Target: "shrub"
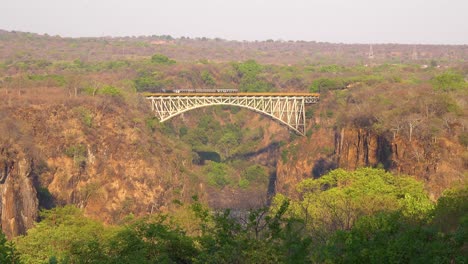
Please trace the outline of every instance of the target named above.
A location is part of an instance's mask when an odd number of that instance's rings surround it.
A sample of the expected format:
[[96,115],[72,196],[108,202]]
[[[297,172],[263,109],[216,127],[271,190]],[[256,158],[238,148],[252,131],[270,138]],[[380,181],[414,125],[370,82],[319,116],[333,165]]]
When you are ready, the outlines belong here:
[[222,188],[230,184],[230,180],[228,177],[228,167],[226,164],[214,162],[210,162],[208,166],[205,168],[205,172],[207,176],[208,182],[209,185],[214,186],[220,188]]
[[335,73],[342,72],[345,68],[343,66],[335,65],[328,65],[320,67],[319,71],[322,72]]
[[464,132],[459,136],[459,140],[460,144],[461,144],[466,147],[468,146],[468,132]]
[[267,182],[268,180],[268,174],[266,169],[265,168],[265,167],[258,165],[253,165],[246,168],[243,173],[243,177],[250,182]]
[[201,77],[204,84],[208,86],[214,86],[216,84],[215,81],[215,80],[211,74],[207,71],[203,71],[201,74]]
[[139,76],[134,80],[134,84],[137,92],[141,92],[145,91],[152,92],[158,92],[166,86],[166,82],[162,80],[162,77],[160,73],[156,72],[150,73],[152,72],[143,72],[139,74]]
[[309,91],[314,93],[319,92],[325,92],[329,90],[332,90],[343,89],[344,87],[342,80],[338,79],[320,78],[315,80],[314,80],[310,86],[309,87]]
[[72,158],[77,166],[85,166],[87,158],[87,147],[83,144],[76,144],[78,145],[73,145],[65,149],[64,154],[71,158]]
[[250,183],[247,179],[241,178],[238,183],[238,184],[240,188],[245,189],[250,185]]
[[107,85],[109,86],[105,86],[97,91],[98,94],[115,97],[117,97],[121,96],[121,91],[117,88],[113,86]]
[[151,57],[151,62],[155,64],[162,64],[169,65],[174,64],[177,62],[174,60],[170,59],[166,56],[161,54],[156,54]]
[[436,90],[448,91],[459,90],[465,88],[467,88],[467,84],[464,79],[464,78],[461,74],[451,71],[447,71],[434,77],[431,81],[432,84]]

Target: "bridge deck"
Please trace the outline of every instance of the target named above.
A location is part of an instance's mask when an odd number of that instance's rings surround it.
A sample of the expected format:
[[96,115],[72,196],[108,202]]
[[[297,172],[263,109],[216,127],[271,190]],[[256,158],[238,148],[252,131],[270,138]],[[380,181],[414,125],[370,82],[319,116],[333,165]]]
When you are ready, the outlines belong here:
[[144,96],[147,97],[159,97],[166,96],[164,97],[185,96],[220,96],[227,97],[225,96],[234,97],[244,96],[251,97],[258,97],[267,96],[269,97],[273,96],[288,97],[296,97],[300,96],[311,97],[320,97],[320,94],[316,93],[281,93],[266,92],[262,93],[145,93]]

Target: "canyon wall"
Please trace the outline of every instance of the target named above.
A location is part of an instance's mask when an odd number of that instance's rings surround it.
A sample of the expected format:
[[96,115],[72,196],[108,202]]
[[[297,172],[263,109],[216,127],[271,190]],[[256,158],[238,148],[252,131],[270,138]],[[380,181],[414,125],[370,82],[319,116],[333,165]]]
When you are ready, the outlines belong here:
[[34,181],[36,176],[33,171],[33,162],[31,158],[21,150],[21,147],[12,145],[12,146],[0,148],[0,224],[3,231],[9,238],[17,235],[24,234],[26,229],[30,228],[37,219],[38,213],[38,200]]
[[338,167],[351,170],[361,167],[379,167],[393,172],[397,174],[405,174],[410,175],[424,182],[427,189],[433,198],[438,197],[444,189],[464,180],[464,171],[468,170],[468,165],[463,153],[467,150],[456,141],[456,137],[451,138],[441,137],[428,141],[414,139],[410,141],[406,137],[395,134],[389,134],[379,135],[369,130],[353,127],[346,127],[337,129],[319,129],[309,138],[301,138],[296,142],[291,143],[286,149],[295,149],[296,155],[287,160],[283,160],[278,163],[278,173],[277,191],[283,193],[294,195],[295,190],[294,186],[303,179],[313,177],[318,177],[330,170]]

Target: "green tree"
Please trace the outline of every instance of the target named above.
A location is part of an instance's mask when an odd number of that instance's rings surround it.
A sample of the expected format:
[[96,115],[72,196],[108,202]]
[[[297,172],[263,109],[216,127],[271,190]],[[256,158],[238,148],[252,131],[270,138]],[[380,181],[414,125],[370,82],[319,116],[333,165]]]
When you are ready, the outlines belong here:
[[137,92],[141,92],[145,91],[150,92],[158,92],[165,87],[166,83],[163,81],[161,76],[157,73],[142,72],[139,75],[134,81],[135,89],[136,87]]
[[113,86],[109,85],[103,87],[97,91],[97,94],[105,95],[106,96],[119,97],[122,95],[121,91],[117,88]]
[[435,225],[446,232],[455,231],[464,221],[468,223],[468,185],[464,185],[459,187],[446,190],[440,198],[438,199],[437,204],[433,213],[433,221]]
[[7,240],[5,235],[4,234],[0,228],[0,263],[17,264],[23,263],[20,260],[20,256],[16,249],[16,248],[15,244],[11,241]]
[[[401,211],[403,215],[416,218],[426,216],[428,211],[432,209],[433,205],[423,187],[422,183],[406,176],[395,176],[380,169],[362,168],[351,172],[340,169],[334,170],[317,179],[307,179],[298,184],[298,192],[302,199],[291,202],[289,213],[297,218],[306,219],[307,227],[313,236],[323,240],[338,230],[349,230],[359,218],[381,212]],[[279,194],[275,199],[280,203],[287,198]]]
[[285,213],[288,207],[288,202],[283,203],[275,212],[269,212],[267,208],[263,208],[250,211],[241,223],[232,216],[230,210],[226,210],[212,214],[209,209],[196,202],[192,206],[195,213],[201,220],[201,234],[197,239],[201,249],[200,254],[194,259],[194,263],[307,263],[308,254],[312,240],[308,237],[301,234],[301,223],[292,219],[285,217]]
[[201,72],[201,77],[204,84],[208,86],[214,86],[216,83],[214,78],[213,77],[210,72],[205,70]]
[[247,92],[265,92],[271,90],[271,85],[265,81],[260,77],[260,74],[263,70],[263,66],[259,64],[253,60],[249,60],[243,63],[234,64],[234,68],[237,73],[237,77],[241,79],[239,84],[240,90]]
[[151,57],[151,62],[155,64],[159,64],[168,65],[174,64],[177,62],[174,60],[170,59],[166,56],[161,54],[156,54]]
[[191,263],[193,258],[199,253],[195,246],[193,239],[185,234],[185,232],[177,227],[171,227],[166,216],[161,215],[157,215],[144,218],[136,221],[126,226],[113,237],[109,242],[109,263],[149,263]]
[[449,91],[464,89],[468,88],[467,83],[464,79],[463,75],[453,71],[447,71],[438,75],[437,75],[431,80],[432,84],[436,90]]
[[208,182],[211,185],[219,188],[223,188],[231,183],[231,179],[229,177],[229,169],[227,165],[223,163],[220,163],[212,161],[205,168],[205,172],[207,176]]
[[317,248],[316,253],[313,258],[315,262],[336,263],[464,263],[466,260],[462,253],[463,242],[457,242],[453,236],[441,233],[436,229],[421,222],[415,221],[407,218],[397,212],[392,213],[378,213],[375,215],[363,217],[358,220],[351,230],[337,231],[324,248]]
[[264,166],[258,165],[254,165],[247,167],[244,171],[242,176],[250,182],[259,182],[264,183],[268,182],[268,174],[267,170]]
[[66,259],[69,254],[71,249],[76,247],[76,245],[87,245],[92,240],[102,241],[105,235],[105,231],[103,225],[96,221],[86,218],[81,210],[72,206],[67,206],[63,207],[59,207],[41,212],[40,216],[42,220],[29,230],[27,235],[18,237],[16,240],[18,252],[21,252],[21,260],[29,264],[41,264],[49,260],[49,258],[54,256],[57,260],[62,261]]
[[314,93],[321,92],[325,92],[329,90],[333,90],[342,89],[344,88],[344,85],[342,81],[338,79],[320,78],[315,80],[314,80],[310,86],[309,87],[309,91]]
[[220,147],[223,151],[223,154],[226,156],[224,157],[229,157],[232,151],[239,143],[239,139],[237,135],[235,133],[231,132],[226,132],[228,133],[224,133],[219,142]]

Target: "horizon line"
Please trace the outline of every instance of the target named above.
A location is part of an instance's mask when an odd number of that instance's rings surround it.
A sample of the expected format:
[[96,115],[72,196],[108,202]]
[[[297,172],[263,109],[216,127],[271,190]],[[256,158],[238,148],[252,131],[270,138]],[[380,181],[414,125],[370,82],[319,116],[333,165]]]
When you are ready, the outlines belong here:
[[109,38],[113,39],[126,38],[161,38],[168,37],[173,39],[171,40],[181,40],[185,39],[194,40],[209,40],[233,42],[245,43],[270,42],[278,42],[282,43],[293,42],[320,43],[346,45],[412,45],[441,46],[467,46],[468,44],[442,43],[426,43],[422,42],[416,43],[392,42],[335,42],[320,40],[291,39],[273,38],[249,40],[229,39],[220,37],[192,36],[182,36],[167,34],[163,34],[159,35],[155,34],[141,35],[107,35],[103,34],[100,36],[68,36],[57,34],[53,34],[45,32],[44,33],[16,30],[0,29],[0,31],[11,33],[20,33],[33,34],[45,37],[59,37],[63,39],[92,39]]

